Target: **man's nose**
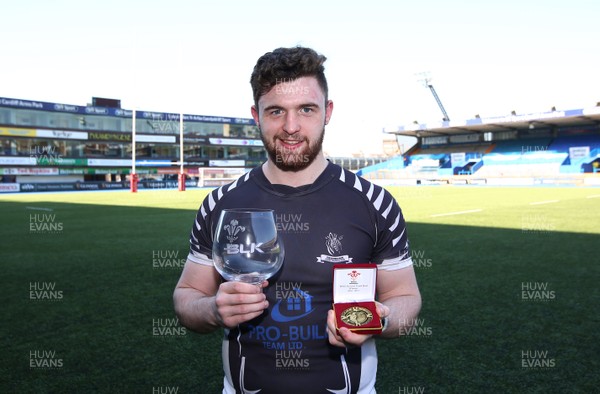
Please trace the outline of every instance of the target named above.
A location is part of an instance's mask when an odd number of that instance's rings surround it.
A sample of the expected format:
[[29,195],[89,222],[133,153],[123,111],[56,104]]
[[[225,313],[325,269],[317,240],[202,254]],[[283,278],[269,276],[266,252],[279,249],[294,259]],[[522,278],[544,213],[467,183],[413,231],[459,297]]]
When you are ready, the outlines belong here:
[[290,134],[294,134],[300,130],[300,125],[299,118],[297,114],[293,112],[288,112],[286,115],[284,124],[283,129],[286,133]]

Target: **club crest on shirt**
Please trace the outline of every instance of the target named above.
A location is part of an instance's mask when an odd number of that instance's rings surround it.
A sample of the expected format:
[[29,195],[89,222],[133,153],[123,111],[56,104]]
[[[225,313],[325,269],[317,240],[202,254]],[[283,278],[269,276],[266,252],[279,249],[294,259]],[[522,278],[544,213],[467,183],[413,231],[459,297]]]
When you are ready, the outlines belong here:
[[341,255],[343,248],[342,242],[343,236],[332,232],[328,232],[330,233],[325,237],[325,246],[329,254],[321,254],[321,256],[317,258],[317,262],[322,263],[328,262],[329,263],[352,263],[352,258],[347,255]]

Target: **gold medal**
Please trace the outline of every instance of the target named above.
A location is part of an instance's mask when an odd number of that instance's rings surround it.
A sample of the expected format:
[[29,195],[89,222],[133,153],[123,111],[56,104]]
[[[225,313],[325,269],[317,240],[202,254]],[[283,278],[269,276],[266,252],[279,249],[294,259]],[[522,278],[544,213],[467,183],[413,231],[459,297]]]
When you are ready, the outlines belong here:
[[342,312],[341,316],[341,320],[348,325],[357,327],[365,325],[371,322],[373,318],[372,312],[368,309],[364,307],[355,306],[346,309]]

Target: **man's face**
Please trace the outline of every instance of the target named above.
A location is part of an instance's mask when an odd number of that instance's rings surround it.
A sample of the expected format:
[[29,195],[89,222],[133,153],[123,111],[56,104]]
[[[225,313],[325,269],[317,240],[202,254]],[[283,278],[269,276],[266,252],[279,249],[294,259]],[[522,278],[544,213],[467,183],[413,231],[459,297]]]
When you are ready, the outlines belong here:
[[321,151],[324,135],[324,127],[329,121],[333,108],[333,104],[330,100],[325,104],[325,97],[315,77],[302,77],[294,80],[284,81],[276,85],[266,94],[260,97],[257,108],[252,106],[252,116],[261,129],[261,137],[270,159],[281,171],[299,171],[309,166]]

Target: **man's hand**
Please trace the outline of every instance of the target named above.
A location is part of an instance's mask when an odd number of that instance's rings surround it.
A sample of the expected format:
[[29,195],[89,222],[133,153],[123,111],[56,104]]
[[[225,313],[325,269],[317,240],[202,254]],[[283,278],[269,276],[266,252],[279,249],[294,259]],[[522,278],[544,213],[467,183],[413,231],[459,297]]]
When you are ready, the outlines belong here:
[[[329,344],[340,347],[355,346],[360,346],[368,339],[372,337],[372,335],[368,335],[358,334],[345,327],[341,327],[338,331],[336,328],[335,313],[333,310],[328,310],[327,323]],[[388,316],[391,310],[386,306],[376,301],[376,306],[377,312],[380,318]]]
[[261,285],[256,285],[240,282],[223,282],[219,287],[214,302],[214,312],[219,325],[229,328],[233,328],[239,324],[252,319],[262,314],[264,310],[268,307],[268,302],[262,289],[269,285],[265,280]]

